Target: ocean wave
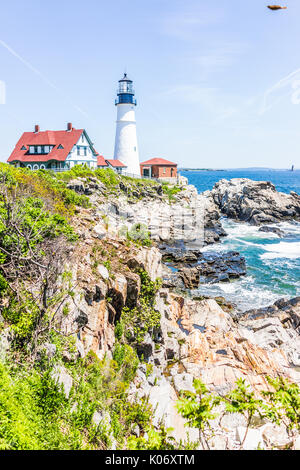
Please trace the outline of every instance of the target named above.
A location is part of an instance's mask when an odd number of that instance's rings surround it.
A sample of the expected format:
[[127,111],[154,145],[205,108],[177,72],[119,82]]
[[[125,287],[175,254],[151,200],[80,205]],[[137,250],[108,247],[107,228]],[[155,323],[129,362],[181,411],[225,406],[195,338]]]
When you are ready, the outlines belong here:
[[264,245],[264,250],[267,252],[262,254],[260,256],[261,260],[268,259],[284,258],[291,259],[296,259],[300,258],[300,242],[281,242],[277,244],[268,245]]
[[255,277],[247,276],[247,277],[235,282],[227,283],[220,283],[212,285],[202,285],[192,294],[203,295],[207,295],[213,297],[223,296],[228,301],[232,302],[237,305],[238,311],[243,312],[255,308],[265,307],[271,305],[279,299],[284,297],[284,295],[275,292],[265,286],[258,286]]

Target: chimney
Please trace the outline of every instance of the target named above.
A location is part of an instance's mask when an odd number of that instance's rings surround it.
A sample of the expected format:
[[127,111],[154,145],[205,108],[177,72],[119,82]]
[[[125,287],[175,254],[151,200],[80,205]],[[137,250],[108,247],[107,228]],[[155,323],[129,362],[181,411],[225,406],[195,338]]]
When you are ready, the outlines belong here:
[[73,127],[72,128],[72,123],[68,123],[67,126],[67,130],[68,132],[72,131]]
[[35,125],[35,131],[33,132],[38,133],[40,130],[40,126],[39,125]]

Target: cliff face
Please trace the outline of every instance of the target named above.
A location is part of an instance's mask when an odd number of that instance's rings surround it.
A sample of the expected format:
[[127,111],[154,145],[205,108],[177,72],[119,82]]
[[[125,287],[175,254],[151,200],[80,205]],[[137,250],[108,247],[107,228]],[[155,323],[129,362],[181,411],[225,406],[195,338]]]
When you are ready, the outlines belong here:
[[[196,439],[195,430],[186,428],[184,419],[176,411],[176,402],[181,390],[193,390],[193,380],[198,377],[214,392],[224,394],[231,390],[239,378],[243,378],[258,393],[270,389],[266,377],[284,377],[300,385],[300,341],[298,332],[300,299],[285,303],[279,303],[265,312],[250,312],[238,318],[232,309],[213,299],[192,300],[187,293],[178,294],[162,287],[156,297],[156,308],[160,315],[160,330],[155,337],[147,334],[138,348],[138,353],[148,364],[152,364],[152,373],[147,376],[145,365],[141,364],[136,377],[129,388],[131,400],[148,396],[154,408],[157,423],[163,418],[167,427],[174,428],[173,435],[178,440],[187,438],[187,433]],[[149,226],[154,239],[172,245],[179,240],[189,244],[195,240],[195,236],[183,238],[176,221],[176,213],[183,204],[192,204],[199,199],[193,188],[186,188],[172,205],[158,196],[129,203],[124,194],[116,200],[103,200],[102,196],[93,192],[91,199],[95,209],[83,211],[77,218],[77,230],[81,239],[68,262],[76,288],[73,308],[67,318],[61,318],[61,328],[68,334],[80,316],[83,322],[77,346],[80,354],[85,355],[90,349],[101,358],[112,353],[115,341],[115,325],[120,319],[124,307],[135,308],[140,292],[140,279],[137,273],[139,269],[147,271],[152,281],[161,276],[163,267],[161,254],[158,248],[129,245],[119,232],[123,223],[129,227],[135,221]],[[238,425],[245,425],[228,414],[222,413],[222,422],[214,423],[217,436],[214,441],[217,448],[239,448],[239,443],[236,434]],[[165,239],[152,223],[154,214],[161,222],[168,213],[170,231]],[[214,230],[213,220],[218,220],[220,214],[217,209],[212,209],[211,198],[205,195],[206,204],[210,209],[208,219]],[[100,249],[102,254],[95,263],[95,255]],[[193,212],[190,226],[197,217]],[[282,430],[281,437],[289,440]]]
[[[245,379],[259,397],[262,390],[270,389],[267,377],[283,377],[300,386],[300,298],[277,302],[274,306],[240,315],[223,299],[192,299],[183,284],[178,285],[166,281],[160,287],[156,280],[162,276],[166,269],[161,257],[178,262],[183,270],[186,263],[197,263],[202,255],[200,250],[203,245],[213,243],[225,235],[220,223],[221,213],[252,223],[274,221],[282,217],[296,218],[298,209],[298,195],[283,197],[267,184],[254,184],[247,182],[222,182],[211,191],[198,196],[195,187],[165,188],[157,184],[147,184],[100,173],[102,179],[91,175],[76,178],[68,182],[69,193],[63,188],[63,201],[75,199],[78,203],[68,226],[64,229],[70,240],[57,238],[57,227],[51,234],[51,240],[38,246],[38,257],[33,259],[34,266],[38,264],[36,279],[26,278],[26,289],[41,303],[39,320],[34,324],[42,334],[45,329],[44,320],[48,314],[54,331],[66,338],[73,338],[74,344],[72,351],[62,348],[62,362],[55,366],[54,379],[63,386],[67,398],[72,395],[73,379],[65,367],[79,359],[88,358],[91,352],[102,362],[114,358],[113,367],[117,368],[115,350],[122,342],[132,345],[140,360],[129,386],[128,399],[132,406],[149,401],[155,411],[151,420],[158,430],[162,421],[173,430],[176,441],[188,439],[198,441],[198,431],[185,426],[186,422],[178,412],[176,406],[181,390],[194,391],[193,379],[200,379],[212,393],[224,395],[234,388],[237,379]],[[218,449],[239,449],[243,441],[239,429],[248,425],[244,417],[229,413],[220,404],[219,417],[210,422],[214,432],[210,439],[210,447]],[[251,449],[260,445],[265,448],[292,446],[295,440],[283,428],[269,429],[270,423],[263,421],[250,424],[256,426],[253,441],[246,443]],[[1,319],[0,354],[2,359],[8,355],[13,343],[16,328],[12,330],[9,322],[19,318],[16,314],[10,318],[6,314],[9,298],[2,295],[0,308],[7,316]],[[56,354],[56,346],[42,336],[42,345],[35,339],[33,361],[44,354],[49,362]],[[101,399],[91,419],[98,425],[104,422]],[[135,361],[134,357],[123,366],[125,375]],[[49,265],[43,267],[44,252],[48,247]],[[136,437],[145,432],[141,423],[134,430]],[[56,271],[48,275],[52,259]],[[109,404],[104,421],[110,423]],[[74,194],[88,196],[89,200],[75,198]],[[206,267],[209,276],[212,260],[208,260]],[[31,217],[37,215],[30,205],[29,210]],[[45,235],[49,233],[49,221],[47,220]],[[261,211],[269,216],[256,217]],[[16,270],[9,272],[9,282]],[[252,200],[257,206],[248,209]],[[259,200],[258,190],[264,194]],[[14,254],[11,261],[15,269]],[[20,263],[24,268],[24,255]],[[217,260],[223,270],[224,263]],[[81,405],[74,401],[75,409]],[[11,283],[13,289],[19,284]],[[235,262],[238,254],[233,253]],[[46,200],[50,205],[48,192]],[[111,395],[106,402],[111,403]]]

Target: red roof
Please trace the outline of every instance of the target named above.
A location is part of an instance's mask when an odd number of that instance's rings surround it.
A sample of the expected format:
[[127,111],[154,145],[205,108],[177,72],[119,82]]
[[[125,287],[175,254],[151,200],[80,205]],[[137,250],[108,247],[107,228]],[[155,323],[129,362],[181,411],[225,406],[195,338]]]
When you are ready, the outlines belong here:
[[[9,158],[8,162],[18,161],[25,162],[46,162],[50,160],[65,161],[74,145],[76,145],[80,137],[84,131],[83,129],[73,129],[70,131],[45,131],[34,133],[36,132],[25,132],[19,140],[15,148]],[[29,146],[33,145],[53,145],[54,147],[50,153],[46,154],[28,154]],[[22,150],[23,146],[27,149]],[[57,148],[61,146],[64,148]]]
[[97,166],[100,167],[98,166],[103,166],[107,167],[108,165],[106,161],[102,155],[97,155]]
[[162,158],[155,158],[151,159],[141,163],[141,165],[155,165],[172,166],[177,166],[177,164],[169,161]]
[[127,166],[125,165],[120,161],[116,159],[106,159],[105,161],[109,163],[112,167],[120,167],[127,168]]

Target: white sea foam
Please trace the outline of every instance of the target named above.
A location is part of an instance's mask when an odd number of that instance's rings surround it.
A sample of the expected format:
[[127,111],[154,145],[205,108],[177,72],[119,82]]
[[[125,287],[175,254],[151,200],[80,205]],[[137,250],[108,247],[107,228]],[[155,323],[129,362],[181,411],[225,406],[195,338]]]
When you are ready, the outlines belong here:
[[246,276],[248,277],[229,283],[220,283],[212,285],[201,285],[199,289],[194,293],[198,295],[208,295],[213,297],[222,296],[237,305],[238,310],[242,312],[250,309],[263,307],[271,305],[280,298],[285,296],[279,293],[275,293],[264,286],[256,286],[255,278],[251,276]]
[[219,243],[212,246],[208,246],[203,249],[206,253],[215,252],[222,252],[231,250],[238,251],[249,260],[247,254],[251,255],[250,257],[252,265],[248,264],[248,275],[231,283],[222,283],[211,285],[201,285],[197,291],[198,295],[223,296],[228,300],[235,303],[240,311],[263,307],[271,305],[280,298],[300,295],[300,285],[297,281],[298,263],[300,256],[300,223],[283,222],[273,226],[283,230],[285,238],[281,239],[275,234],[271,232],[260,232],[258,227],[243,223],[238,223],[225,219],[221,221],[228,236]]
[[268,245],[264,245],[264,250],[266,250],[266,253],[260,255],[260,259],[273,259],[280,258],[295,259],[300,258],[300,242],[288,243],[290,242],[281,242],[277,244]]

